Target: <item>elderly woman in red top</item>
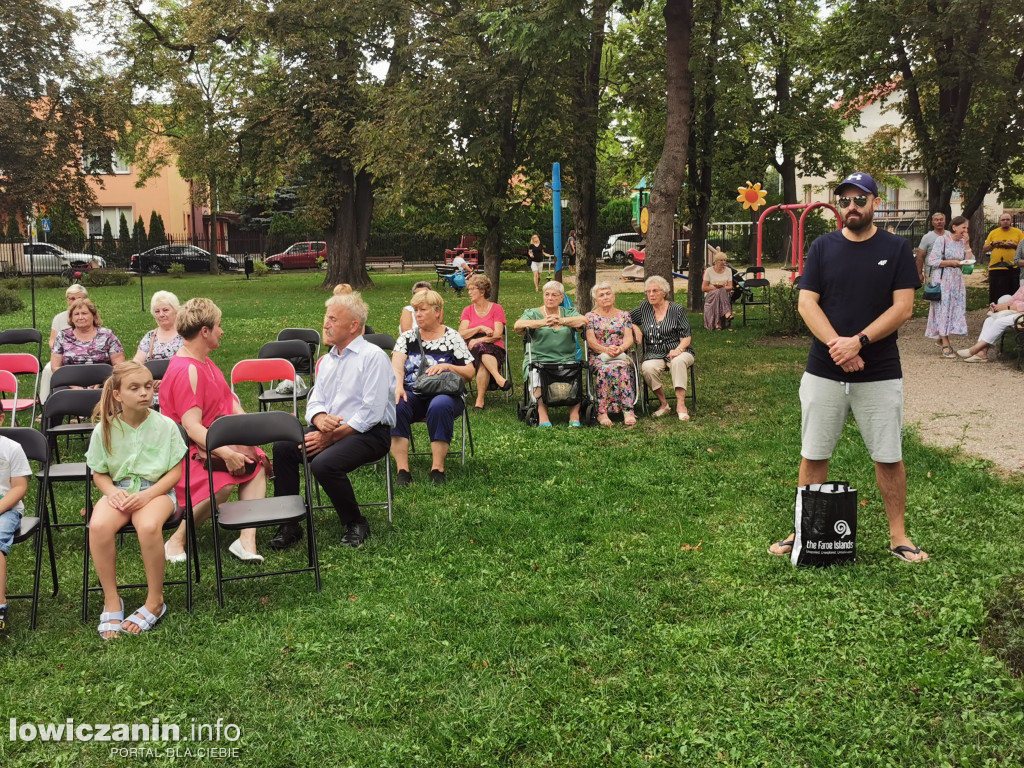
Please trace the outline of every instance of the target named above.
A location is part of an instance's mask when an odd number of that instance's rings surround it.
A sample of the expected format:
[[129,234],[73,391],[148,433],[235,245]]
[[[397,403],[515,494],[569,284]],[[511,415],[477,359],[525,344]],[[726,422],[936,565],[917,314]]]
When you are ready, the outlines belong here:
[[[178,313],[176,327],[184,342],[169,364],[161,385],[161,412],[185,428],[191,443],[185,461],[189,462],[191,496],[196,524],[200,523],[210,515],[208,472],[198,446],[205,446],[207,429],[218,416],[244,413],[221,372],[208,355],[218,348],[224,331],[221,325],[221,312],[210,299],[196,298],[187,302]],[[228,471],[213,470],[214,488],[219,502],[226,501],[236,486],[241,500],[263,499],[266,494],[266,475],[263,467],[264,453],[256,448],[256,460],[225,445],[214,452],[224,462]],[[242,529],[240,536],[228,549],[233,555],[243,561],[262,562],[263,557],[256,552],[256,530]],[[165,558],[171,562],[184,562],[185,527],[184,522],[165,544]],[[179,500],[185,499],[185,473],[174,489]]]

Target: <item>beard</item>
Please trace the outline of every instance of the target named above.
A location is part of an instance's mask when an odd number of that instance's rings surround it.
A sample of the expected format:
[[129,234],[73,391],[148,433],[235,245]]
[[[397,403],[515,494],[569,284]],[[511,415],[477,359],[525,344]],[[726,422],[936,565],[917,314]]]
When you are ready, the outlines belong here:
[[844,226],[854,233],[860,233],[871,227],[873,220],[873,211],[869,209],[865,210],[859,209],[853,210],[851,209],[844,218]]

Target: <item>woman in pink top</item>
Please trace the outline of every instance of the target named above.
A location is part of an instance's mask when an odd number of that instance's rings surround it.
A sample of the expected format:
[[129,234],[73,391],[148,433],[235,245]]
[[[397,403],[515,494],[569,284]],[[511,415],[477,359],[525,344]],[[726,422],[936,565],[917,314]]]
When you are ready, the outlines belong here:
[[459,333],[465,339],[474,358],[477,391],[475,409],[483,411],[486,391],[492,380],[496,389],[509,392],[513,383],[501,374],[506,357],[503,335],[506,320],[503,307],[489,300],[492,288],[491,282],[485,275],[475,275],[467,280],[467,292],[471,302],[462,312]]
[[[221,372],[209,357],[209,353],[217,349],[224,331],[221,326],[221,312],[210,299],[196,298],[186,302],[177,315],[177,330],[185,342],[172,359],[161,383],[161,412],[184,427],[190,439],[189,451],[184,460],[189,462],[191,496],[196,524],[203,522],[210,514],[208,472],[200,458],[199,446],[205,446],[207,429],[218,416],[244,413]],[[216,450],[214,454],[225,461],[228,471],[213,471],[213,484],[219,502],[226,501],[237,485],[240,500],[264,499],[266,493],[265,454],[257,448],[255,461],[227,445]],[[256,552],[256,529],[244,529],[228,551],[243,561],[262,562],[263,557]],[[165,545],[166,560],[173,562],[184,562],[185,527],[184,522]],[[185,472],[175,488],[177,498],[184,500]]]

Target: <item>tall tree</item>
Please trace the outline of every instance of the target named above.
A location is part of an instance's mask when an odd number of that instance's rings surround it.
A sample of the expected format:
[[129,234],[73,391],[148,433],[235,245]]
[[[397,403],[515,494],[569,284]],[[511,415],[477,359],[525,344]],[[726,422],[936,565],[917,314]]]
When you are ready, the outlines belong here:
[[[673,268],[672,259],[675,225],[675,216],[686,172],[691,113],[692,77],[690,71],[690,43],[692,28],[692,0],[666,0],[664,12],[666,38],[665,51],[666,110],[664,147],[654,175],[649,206],[650,217],[645,264],[645,277],[660,275],[673,285]],[[703,260],[691,250],[689,275],[695,275],[702,268]]]
[[964,190],[963,213],[971,217],[989,191],[1008,181],[1021,162],[1024,125],[1019,106],[1024,100],[1024,42],[1019,33],[1020,7],[1018,0],[934,0],[923,4],[905,0],[844,0],[829,18],[829,42],[823,47],[833,53],[833,68],[841,77],[848,95],[872,98],[889,92],[914,141],[905,159],[910,166],[923,168],[928,178],[929,210],[949,212],[954,189]]
[[592,305],[590,292],[596,280],[596,264],[600,244],[597,239],[598,196],[597,191],[597,152],[600,130],[601,71],[608,15],[613,3],[609,0],[596,0],[583,6],[579,18],[585,24],[579,52],[571,51],[568,57],[569,75],[567,79],[570,106],[567,112],[568,184],[571,194],[573,221],[576,232],[577,266],[577,306],[582,313],[588,311]]
[[119,126],[123,125],[118,94],[113,93],[94,62],[84,60],[76,53],[71,39],[76,27],[73,15],[44,0],[0,0],[0,38],[4,41],[0,63],[0,208],[27,216],[35,203],[64,204],[81,214],[94,200],[87,178],[90,173],[110,172]]

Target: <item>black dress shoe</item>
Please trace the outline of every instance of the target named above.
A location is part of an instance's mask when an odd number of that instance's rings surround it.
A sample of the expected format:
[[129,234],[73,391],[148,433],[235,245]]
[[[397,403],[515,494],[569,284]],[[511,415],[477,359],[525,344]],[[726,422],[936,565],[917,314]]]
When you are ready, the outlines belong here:
[[444,472],[433,468],[430,472],[430,479],[432,484],[436,486],[438,485],[442,485],[446,483],[446,477]]
[[509,379],[506,379],[505,385],[499,387],[500,390],[506,392],[512,390],[513,386],[513,382]]
[[397,474],[396,483],[397,487],[407,487],[414,483],[410,472],[406,470],[398,470]]
[[271,549],[279,551],[288,549],[297,543],[302,540],[304,534],[301,526],[296,523],[286,523],[281,525],[273,538],[269,541],[268,545]]
[[362,545],[370,535],[370,529],[368,523],[353,523],[348,525],[347,530],[341,541],[342,545],[354,547],[358,547]]

